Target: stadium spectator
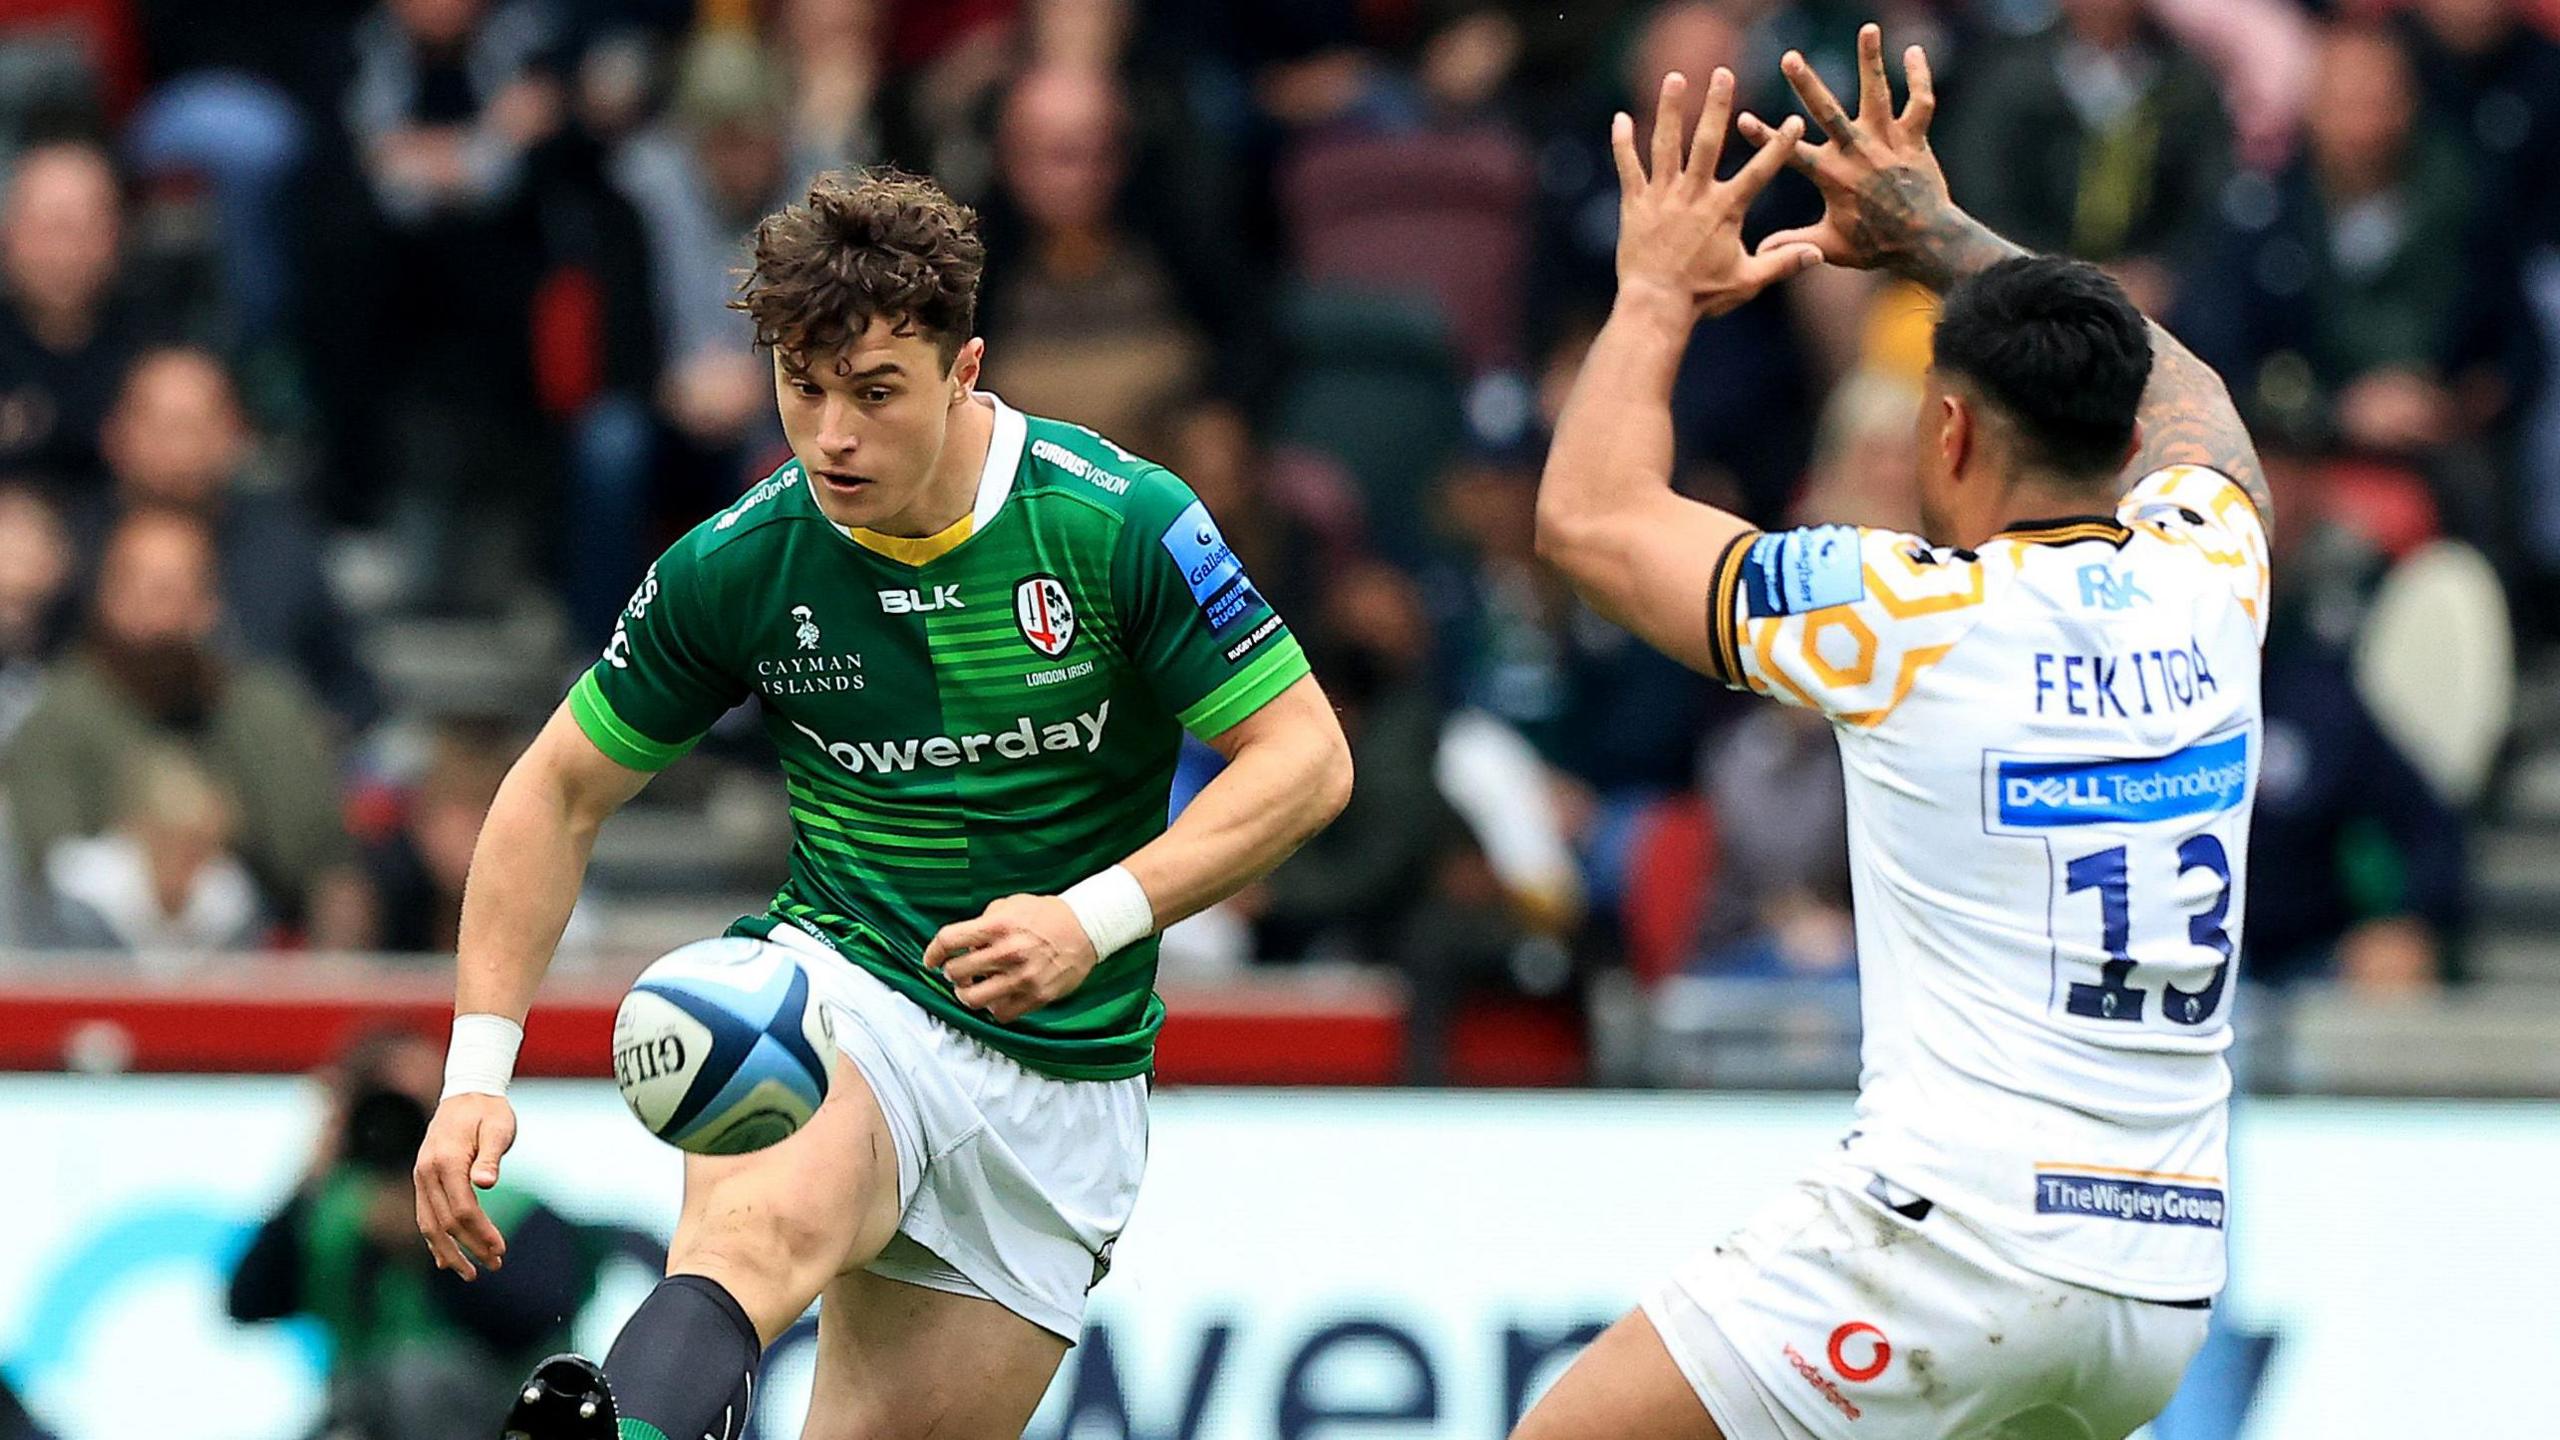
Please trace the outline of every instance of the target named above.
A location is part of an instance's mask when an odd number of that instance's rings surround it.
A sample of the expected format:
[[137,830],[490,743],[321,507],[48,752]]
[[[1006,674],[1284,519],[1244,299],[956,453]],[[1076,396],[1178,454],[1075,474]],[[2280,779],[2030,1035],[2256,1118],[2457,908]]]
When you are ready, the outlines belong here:
[[1428,635],[1412,582],[1390,567],[1369,561],[1337,573],[1314,618],[1321,680],[1340,714],[1363,780],[1340,817],[1235,903],[1255,922],[1259,957],[1290,962],[1317,956],[1390,961],[1401,954],[1462,830],[1432,783],[1440,713],[1427,675]]
[[346,101],[346,122],[365,155],[368,178],[381,211],[405,228],[442,213],[491,210],[514,197],[527,150],[558,127],[560,100],[555,83],[533,67],[550,38],[537,6],[484,0],[388,0],[356,29],[356,74]]
[[1795,524],[1851,524],[1908,532],[1919,530],[1917,460],[1910,441],[1922,396],[1921,387],[1909,377],[1881,370],[1860,370],[1846,377],[1827,398],[1816,431],[1813,460],[1791,519]]
[[103,428],[102,445],[112,488],[94,493],[75,506],[72,521],[91,555],[121,517],[141,509],[167,507],[202,520],[217,545],[223,612],[243,653],[292,668],[350,729],[362,729],[380,712],[373,678],[355,651],[353,627],[329,588],[316,524],[267,467],[228,370],[211,353],[187,347],[146,351],[135,363]]
[[261,662],[229,656],[217,643],[223,619],[212,538],[200,522],[171,511],[145,511],[123,520],[105,542],[87,634],[57,669],[0,762],[0,774],[29,873],[40,873],[56,844],[106,831],[115,820],[116,783],[129,758],[155,743],[177,746],[202,765],[240,804],[238,846],[268,903],[319,948],[364,948],[371,938],[370,898],[339,815],[337,767],[325,714],[291,676]]
[[1105,433],[1129,433],[1200,374],[1211,357],[1205,336],[1186,308],[1179,277],[1165,254],[1129,227],[1121,204],[1129,164],[1126,97],[1108,74],[1054,67],[1025,74],[1006,96],[997,140],[1001,190],[989,216],[990,259],[979,328],[989,341],[988,384],[1018,408],[1074,421]]
[[482,1200],[509,1237],[506,1265],[469,1284],[436,1269],[417,1241],[411,1170],[442,1080],[441,1047],[419,1034],[393,1030],[364,1038],[322,1076],[329,1110],[308,1172],[291,1197],[258,1228],[232,1273],[227,1307],[235,1321],[256,1322],[309,1316],[330,1341],[327,1412],[320,1433],[332,1440],[480,1440],[497,1432],[512,1394],[488,1377],[524,1368],[565,1342],[569,1322],[593,1292],[597,1264],[576,1227],[512,1182],[485,1193]]
[[[1736,66],[1736,106],[1777,114],[1790,103],[1773,67],[1743,67],[1745,37],[1738,8],[1702,0],[1669,0],[1644,13],[1608,93],[1587,96],[1563,114],[1540,150],[1541,218],[1538,273],[1532,279],[1533,324],[1561,348],[1564,373],[1611,301],[1619,187],[1605,141],[1612,110],[1635,116],[1640,150],[1646,145],[1662,75],[1675,70],[1694,78],[1684,124],[1693,124],[1705,93],[1704,79],[1717,65]],[[1700,326],[1676,382],[1673,404],[1681,464],[1715,468],[1741,487],[1740,509],[1772,525],[1783,513],[1806,461],[1816,376],[1828,363],[1832,348],[1812,342],[1854,328],[1854,307],[1872,290],[1867,278],[1844,272],[1785,287]],[[1820,208],[1808,182],[1790,170],[1775,180],[1745,221],[1746,238],[1815,219]],[[1751,153],[1747,144],[1726,145],[1718,168],[1727,175]]]
[[2462,142],[2474,155],[2487,201],[2541,243],[2560,243],[2560,167],[2551,162],[2560,152],[2560,42],[2528,26],[2516,0],[2417,0],[2401,16],[2430,123]]
[[473,849],[513,750],[500,736],[455,726],[436,733],[428,763],[408,796],[399,826],[367,849],[366,862],[380,906],[380,948],[391,952],[452,954],[457,943],[464,885]]
[[2230,205],[2225,249],[2210,274],[2198,278],[2187,305],[2197,350],[2221,369],[2245,403],[2290,426],[2331,431],[2355,448],[2391,457],[2434,457],[2439,448],[2478,434],[2497,408],[2509,337],[2485,328],[2483,321],[2519,314],[2509,239],[2492,233],[2468,159],[2456,140],[2418,123],[2416,82],[2407,53],[2387,29],[2343,24],[2324,36],[2302,158],[2270,184],[2245,182]]
[[[794,179],[804,180],[818,169],[862,161],[878,150],[876,112],[883,79],[881,47],[885,5],[879,0],[783,0],[774,8],[776,51],[789,74],[777,83],[777,93],[787,100],[789,148],[795,157]],[[967,106],[954,95],[945,102]]]
[[1442,654],[1457,701],[1517,728],[1555,769],[1567,827],[1585,864],[1585,886],[1595,906],[1616,905],[1634,821],[1650,801],[1691,784],[1698,738],[1728,706],[1702,677],[1652,651],[1575,600],[1553,571],[1533,556],[1535,486],[1530,475],[1500,458],[1476,457],[1455,467],[1441,489],[1440,506],[1459,545],[1460,563],[1434,571],[1432,588]]
[[[1319,675],[1339,713],[1364,779],[1340,817],[1235,904],[1254,923],[1257,955],[1267,961],[1346,959],[1393,965],[1407,980],[1406,1078],[1415,1084],[1443,1084],[1450,1074],[1450,1036],[1466,994],[1487,984],[1524,989],[1514,965],[1524,934],[1502,885],[1438,786],[1441,713],[1428,675],[1429,633],[1419,590],[1403,573],[1373,560],[1339,570],[1323,594],[1317,619]],[[1526,978],[1552,992],[1570,976],[1557,962]]]
[[[791,151],[786,131],[790,99],[783,74],[751,37],[717,30],[695,38],[681,58],[674,98],[666,118],[623,144],[613,158],[613,179],[637,210],[647,238],[655,324],[666,359],[656,401],[673,439],[660,469],[680,475],[676,487],[691,503],[722,504],[773,463],[782,448],[769,362],[755,349],[752,323],[730,306],[746,236],[758,220],[793,197],[796,184],[824,164],[817,155]],[[581,542],[636,558],[648,552],[649,495],[603,492],[583,496],[579,507]],[[629,575],[600,588],[572,583],[572,617],[584,635],[606,632],[629,587]]]
[[2331,978],[2372,994],[2430,989],[2445,977],[2447,951],[2460,932],[2467,890],[2466,837],[2462,818],[2389,739],[2364,701],[2349,659],[2371,595],[2388,561],[2361,535],[2323,512],[2314,462],[2277,436],[2263,456],[2275,503],[2293,519],[2274,531],[2274,593],[2262,681],[2265,733],[2251,837],[2252,857],[2286,882],[2249,888],[2243,977],[2269,987]]
[[104,835],[66,838],[50,848],[43,875],[53,903],[50,939],[62,949],[129,952],[152,964],[184,963],[212,953],[253,948],[264,936],[264,916],[256,885],[234,850],[238,806],[182,749],[156,742],[129,756],[118,779],[116,820]]
[[1319,578],[1329,560],[1348,552],[1358,541],[1359,503],[1346,478],[1321,458],[1296,451],[1276,455],[1262,448],[1244,411],[1229,401],[1190,397],[1162,409],[1153,422],[1132,433],[1132,440],[1183,478],[1212,513],[1259,590],[1284,614],[1311,613]]
[[1703,973],[1747,977],[1855,981],[1855,941],[1850,907],[1846,804],[1838,752],[1825,719],[1816,712],[1776,706],[1758,708],[1737,720],[1703,756],[1702,786],[1714,819],[1715,852],[1711,898],[1702,916],[1693,968]]
[[33,145],[16,155],[0,212],[0,271],[7,290],[0,312],[0,465],[47,474],[57,485],[78,486],[98,469],[98,431],[137,344],[138,321],[116,295],[124,224],[118,178],[103,148],[83,141]]
[[76,557],[67,528],[51,502],[36,487],[21,481],[0,481],[0,748],[4,748],[33,709],[64,639]]
[[2231,130],[2211,71],[2150,17],[2146,0],[2063,0],[2054,25],[1983,63],[1949,106],[1941,152],[1948,174],[1983,223],[2033,249],[2071,254],[2107,265],[2146,313],[2167,314],[2181,276],[2212,243],[2217,203],[2230,162]]
[[551,36],[539,6],[483,0],[387,0],[355,26],[353,65],[311,204],[312,284],[335,302],[308,308],[311,374],[335,452],[315,500],[344,521],[392,527],[410,603],[447,612],[489,611],[504,603],[531,568],[530,518],[557,489],[537,399],[532,344],[536,296],[551,252],[531,176],[534,148],[561,132],[565,105],[545,66]]

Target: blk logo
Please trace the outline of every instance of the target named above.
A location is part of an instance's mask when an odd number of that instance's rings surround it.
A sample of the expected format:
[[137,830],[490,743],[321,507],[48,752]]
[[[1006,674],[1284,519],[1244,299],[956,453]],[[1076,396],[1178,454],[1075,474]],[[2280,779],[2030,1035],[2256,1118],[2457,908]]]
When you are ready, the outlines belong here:
[[2150,598],[2131,575],[2120,575],[2104,564],[2094,564],[2080,567],[2077,572],[2081,602],[2084,607],[2120,611],[2149,602]]
[[965,608],[960,595],[960,586],[955,583],[934,586],[929,596],[919,589],[884,590],[877,592],[885,614],[927,613],[940,610]]

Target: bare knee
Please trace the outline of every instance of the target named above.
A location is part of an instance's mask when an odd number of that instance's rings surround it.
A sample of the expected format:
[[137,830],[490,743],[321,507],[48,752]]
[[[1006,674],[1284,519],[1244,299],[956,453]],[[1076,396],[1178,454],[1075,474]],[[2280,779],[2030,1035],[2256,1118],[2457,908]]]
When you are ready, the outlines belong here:
[[681,1226],[669,1249],[668,1274],[697,1274],[718,1282],[736,1298],[768,1345],[801,1316],[843,1266],[853,1227],[850,1217],[829,1216],[820,1207],[798,1204],[745,1206],[716,1212]]

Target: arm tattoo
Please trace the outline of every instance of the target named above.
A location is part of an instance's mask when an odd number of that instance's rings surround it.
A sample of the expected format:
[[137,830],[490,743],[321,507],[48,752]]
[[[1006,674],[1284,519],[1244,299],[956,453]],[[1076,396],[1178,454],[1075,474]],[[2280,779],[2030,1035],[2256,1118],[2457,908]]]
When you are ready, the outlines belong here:
[[1893,270],[1939,294],[2001,261],[2029,254],[1949,203],[1942,188],[1910,168],[1880,168],[1859,183],[1859,204],[1849,238],[1856,247],[1891,258]]
[[2273,509],[2268,484],[2252,442],[2221,378],[2155,320],[2150,327],[2154,350],[2152,370],[2140,403],[2141,443],[2127,474],[2136,479],[2168,464],[2209,466],[2238,484],[2256,506],[2262,527],[2272,531]]

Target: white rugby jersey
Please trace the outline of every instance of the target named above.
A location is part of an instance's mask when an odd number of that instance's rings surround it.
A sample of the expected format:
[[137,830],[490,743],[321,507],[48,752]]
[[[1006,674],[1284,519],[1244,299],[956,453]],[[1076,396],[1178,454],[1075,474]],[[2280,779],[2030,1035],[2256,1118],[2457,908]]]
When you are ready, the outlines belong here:
[[1969,553],[1895,533],[1838,526],[1744,535],[1719,560],[1710,619],[1718,666],[1732,682],[1833,719],[1845,772],[1863,1015],[1861,1092],[1848,1157],[1956,1215],[2025,1269],[2114,1293],[2169,1301],[2211,1296],[2223,1285],[2231,964],[2240,940],[2248,825],[2260,749],[2260,657],[2270,576],[2265,531],[2248,495],[2217,471],[2181,465],[2143,478],[2113,514],[2013,528]]

